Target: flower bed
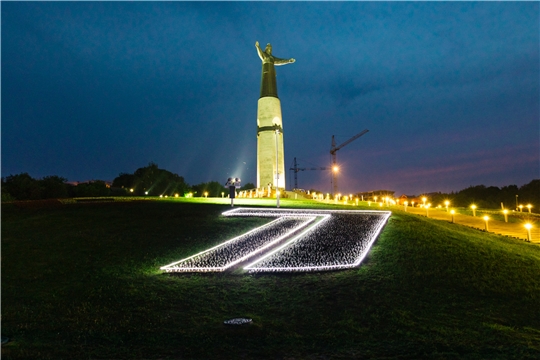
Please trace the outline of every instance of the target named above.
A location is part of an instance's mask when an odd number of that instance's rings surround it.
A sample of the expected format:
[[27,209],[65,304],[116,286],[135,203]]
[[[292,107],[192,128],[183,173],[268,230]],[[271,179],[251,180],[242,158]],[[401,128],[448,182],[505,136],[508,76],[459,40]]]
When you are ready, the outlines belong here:
[[319,226],[303,236],[298,238],[288,246],[277,250],[266,257],[246,267],[250,272],[271,271],[314,271],[347,268],[357,266],[364,257],[384,225],[388,216],[370,213],[362,214],[340,213],[334,214]]
[[[250,272],[299,271],[316,271],[349,268],[359,265],[382,229],[391,213],[387,211],[310,210],[239,208],[222,213],[226,216],[239,216],[278,217],[277,220],[200,253],[160,268],[168,272],[196,272],[223,271],[262,252],[261,257],[244,268]],[[279,245],[274,251],[270,249]]]
[[198,254],[175,263],[160,268],[169,272],[212,271],[222,271],[261,251],[278,242],[292,232],[296,231],[304,227],[314,220],[314,217],[282,217],[270,223]]

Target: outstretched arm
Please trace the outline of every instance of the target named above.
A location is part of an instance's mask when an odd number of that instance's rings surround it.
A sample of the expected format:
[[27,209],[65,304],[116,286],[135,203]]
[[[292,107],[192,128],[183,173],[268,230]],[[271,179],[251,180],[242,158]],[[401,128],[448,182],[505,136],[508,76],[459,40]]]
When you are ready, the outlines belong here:
[[284,65],[290,63],[294,63],[295,61],[295,59],[294,58],[288,59],[282,59],[274,57],[274,65]]
[[255,45],[259,56],[261,60],[264,60],[264,57],[263,52],[259,45],[259,43],[260,42],[256,41]]

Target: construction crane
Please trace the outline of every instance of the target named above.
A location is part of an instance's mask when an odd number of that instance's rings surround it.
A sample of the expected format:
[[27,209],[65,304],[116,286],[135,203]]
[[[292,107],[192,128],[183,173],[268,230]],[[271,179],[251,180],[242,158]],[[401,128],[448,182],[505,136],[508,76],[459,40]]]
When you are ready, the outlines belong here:
[[312,170],[331,170],[331,168],[327,167],[319,167],[303,168],[299,168],[295,156],[294,161],[294,167],[289,169],[294,171],[294,179],[295,189],[298,189],[297,180],[297,174],[299,171]]
[[332,140],[330,153],[332,156],[332,162],[333,184],[333,195],[336,196],[338,187],[337,184],[337,173],[338,169],[337,165],[336,152],[342,148],[363,135],[369,131],[368,129],[365,129],[340,145],[336,147],[334,134],[332,136]]

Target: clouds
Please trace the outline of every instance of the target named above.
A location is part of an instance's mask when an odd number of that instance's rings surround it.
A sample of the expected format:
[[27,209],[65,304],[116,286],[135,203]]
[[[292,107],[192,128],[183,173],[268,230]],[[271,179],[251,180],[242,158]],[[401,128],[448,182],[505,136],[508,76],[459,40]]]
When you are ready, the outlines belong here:
[[[240,170],[245,181],[256,182],[256,109],[259,93],[261,64],[254,47],[255,41],[272,43],[276,57],[295,57],[297,63],[276,69],[284,120],[286,165],[295,157],[308,159],[319,166],[327,166],[331,134],[340,135],[343,141],[367,127],[371,133],[340,151],[349,192],[376,189],[381,182],[396,190],[411,185],[410,192],[432,191],[475,179],[488,185],[502,178],[525,184],[540,171],[537,164],[523,163],[513,170],[515,181],[488,166],[474,175],[474,166],[453,173],[461,175],[447,184],[407,185],[400,172],[422,174],[421,162],[434,164],[454,156],[485,151],[482,159],[492,159],[498,148],[529,144],[538,150],[539,49],[538,3],[494,3],[260,2],[34,3],[2,3],[2,175],[25,171],[36,177],[55,173],[76,180],[91,178],[113,179],[120,172],[130,172],[152,161],[185,177],[189,183],[218,180]],[[318,183],[318,174],[302,174],[303,186],[329,189],[329,184]],[[379,169],[366,182],[363,167]]]

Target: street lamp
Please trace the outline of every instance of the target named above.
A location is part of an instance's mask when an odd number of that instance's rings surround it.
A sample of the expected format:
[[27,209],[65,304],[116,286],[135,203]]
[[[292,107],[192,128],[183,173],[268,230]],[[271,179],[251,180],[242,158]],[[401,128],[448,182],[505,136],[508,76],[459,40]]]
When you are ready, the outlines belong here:
[[530,214],[531,212],[532,205],[530,204],[529,203],[526,207],[528,208],[529,212]]
[[432,205],[430,204],[426,204],[428,205],[424,205],[426,209],[426,217],[429,217],[429,212],[428,214],[429,207]]
[[455,216],[455,211],[453,210],[450,211],[452,218],[452,223],[455,223],[455,219],[454,214]]
[[519,205],[520,212],[522,212],[523,205]]
[[208,194],[208,192],[204,192],[205,198],[207,198]]
[[473,217],[477,216],[476,215],[476,207],[477,209],[476,205],[472,204],[474,205],[471,205],[471,207],[473,211]]
[[488,229],[488,222],[489,218],[487,215],[483,217],[483,218],[485,222],[485,230],[487,233]]
[[518,207],[518,195],[517,194],[515,195],[516,199],[516,211]]
[[532,225],[530,223],[526,223],[524,226],[527,230],[527,242],[530,242],[531,240],[531,231]]
[[422,198],[423,204],[425,207],[426,205],[427,198],[425,197]]
[[508,210],[506,209],[504,209],[503,212],[506,224],[508,221]]
[[405,201],[404,204],[404,211],[408,211],[407,210],[408,201]]
[[446,209],[447,213],[449,211],[448,207],[449,205],[449,201],[447,201],[449,200],[445,201]]

